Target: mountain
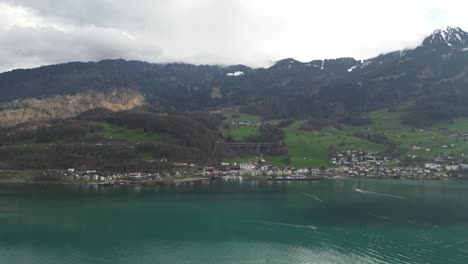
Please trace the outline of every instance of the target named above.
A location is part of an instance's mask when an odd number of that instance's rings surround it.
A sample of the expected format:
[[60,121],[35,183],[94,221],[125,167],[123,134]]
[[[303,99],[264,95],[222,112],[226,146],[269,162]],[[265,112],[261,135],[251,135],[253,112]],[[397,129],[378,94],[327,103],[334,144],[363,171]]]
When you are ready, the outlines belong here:
[[[60,96],[64,97],[96,93],[102,95],[120,96],[131,91],[144,99],[134,106],[163,112],[203,110],[213,108],[241,105],[244,111],[270,118],[305,117],[313,116],[343,122],[364,112],[391,107],[401,108],[408,113],[404,120],[417,126],[426,126],[438,121],[468,115],[468,107],[465,103],[468,99],[468,33],[459,28],[449,28],[435,30],[416,48],[391,52],[361,61],[351,58],[342,58],[301,62],[291,58],[278,61],[272,67],[255,69],[242,65],[225,66],[205,65],[194,65],[179,63],[155,64],[138,61],[112,60],[85,63],[77,62],[48,66],[27,70],[17,70],[0,74],[0,102],[4,102],[1,111],[28,112],[28,104],[21,103],[32,99],[47,102],[47,98]],[[77,107],[77,112],[92,109],[94,104],[87,103],[87,107]],[[106,97],[106,101],[113,102],[111,98]],[[429,122],[417,123],[424,119]],[[66,105],[67,99],[60,104]],[[45,112],[49,111],[45,103]],[[11,100],[16,100],[12,107]]]
[[457,27],[451,28],[453,27],[448,27],[444,29],[440,29],[436,30],[424,40],[422,46],[427,48],[444,49],[444,48],[449,49],[462,49],[468,47],[468,33]]

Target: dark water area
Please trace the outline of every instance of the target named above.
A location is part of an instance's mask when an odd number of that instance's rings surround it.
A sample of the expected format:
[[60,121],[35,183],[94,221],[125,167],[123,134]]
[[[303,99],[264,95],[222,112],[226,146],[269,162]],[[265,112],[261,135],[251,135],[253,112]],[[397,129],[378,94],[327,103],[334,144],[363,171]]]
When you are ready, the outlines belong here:
[[42,185],[8,184],[0,185],[0,263],[76,264],[85,263],[310,263],[468,263],[468,182],[458,181],[362,180],[350,180],[306,182],[276,182],[254,181],[230,183],[220,181],[139,186]]

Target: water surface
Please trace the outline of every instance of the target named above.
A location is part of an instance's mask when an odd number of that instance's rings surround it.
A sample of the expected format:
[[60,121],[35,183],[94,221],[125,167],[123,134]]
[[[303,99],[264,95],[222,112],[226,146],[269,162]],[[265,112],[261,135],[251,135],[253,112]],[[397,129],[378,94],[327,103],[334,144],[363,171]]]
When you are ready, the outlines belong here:
[[388,180],[352,180],[324,181],[306,183],[262,182],[225,183],[219,182],[171,184],[143,187],[60,185],[0,185],[0,263],[74,264],[87,263],[278,263],[468,263],[468,182]]

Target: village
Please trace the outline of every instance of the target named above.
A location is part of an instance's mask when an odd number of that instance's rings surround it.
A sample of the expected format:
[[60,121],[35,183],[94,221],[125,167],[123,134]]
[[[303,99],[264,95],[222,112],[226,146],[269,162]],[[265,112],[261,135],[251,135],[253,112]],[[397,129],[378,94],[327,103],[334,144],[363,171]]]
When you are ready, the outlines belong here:
[[[328,172],[347,177],[365,177],[386,178],[387,177],[414,179],[437,179],[456,178],[460,178],[464,176],[464,172],[468,170],[468,165],[460,162],[448,154],[442,156],[435,159],[434,162],[425,163],[422,165],[402,166],[400,161],[387,156],[383,156],[376,152],[354,151],[342,151],[334,154],[330,159],[330,163],[336,166],[325,170]],[[417,158],[416,156],[409,156],[405,158],[411,159]],[[393,164],[396,166],[390,167],[385,164]]]
[[[464,178],[468,173],[468,164],[461,163],[450,155],[444,155],[422,165],[402,166],[399,160],[374,152],[349,150],[336,152],[331,155],[328,168],[301,168],[272,166],[261,156],[248,162],[240,163],[234,163],[224,162],[216,166],[197,167],[193,164],[175,162],[173,170],[161,172],[112,173],[94,170],[78,170],[71,168],[64,170],[48,170],[42,172],[43,179],[54,179],[66,182],[77,182],[107,184],[132,184],[210,180],[242,181],[251,179],[260,180],[306,180],[329,179],[358,178],[390,178],[413,179],[437,179]],[[393,163],[395,166],[386,166]]]
[[199,178],[202,176],[199,174],[184,170],[176,170],[164,172],[152,172],[116,173],[93,170],[77,170],[73,168],[70,168],[66,170],[50,170],[42,171],[41,180],[46,181],[58,181],[72,183],[96,183],[105,185],[106,184],[120,184],[124,185],[148,183],[169,182],[197,181],[207,179],[205,178]]

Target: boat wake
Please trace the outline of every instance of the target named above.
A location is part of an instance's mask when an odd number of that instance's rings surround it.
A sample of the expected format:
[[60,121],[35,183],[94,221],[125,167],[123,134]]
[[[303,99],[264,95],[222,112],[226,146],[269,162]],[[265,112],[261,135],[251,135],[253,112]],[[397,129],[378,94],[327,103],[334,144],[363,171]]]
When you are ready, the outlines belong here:
[[304,228],[308,229],[317,230],[318,228],[318,227],[307,225],[287,224],[289,223],[270,222],[266,221],[247,221],[253,223],[257,223],[271,225],[284,226],[289,227],[300,228]]
[[408,200],[407,198],[401,196],[397,196],[388,194],[374,192],[368,191],[357,189],[356,190],[357,192],[368,195],[375,195],[388,197],[393,198],[399,199]]
[[303,194],[309,197],[313,198],[318,201],[322,202],[322,200],[315,196],[311,194],[304,192]]

